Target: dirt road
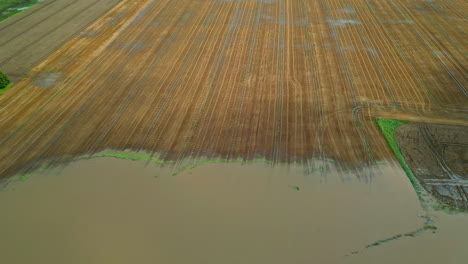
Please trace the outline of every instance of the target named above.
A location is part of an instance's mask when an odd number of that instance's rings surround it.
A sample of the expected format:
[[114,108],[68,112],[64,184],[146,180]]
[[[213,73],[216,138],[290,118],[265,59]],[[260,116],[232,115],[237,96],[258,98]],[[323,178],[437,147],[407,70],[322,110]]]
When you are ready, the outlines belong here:
[[46,162],[53,164],[78,155],[110,149],[146,150],[161,155],[163,159],[178,160],[189,157],[255,158],[262,157],[275,162],[300,162],[312,169],[311,159],[333,159],[345,168],[356,168],[393,156],[371,118],[382,114],[400,117],[420,116],[467,125],[468,97],[466,17],[468,6],[464,1],[377,1],[373,0],[289,1],[263,0],[253,1],[211,0],[144,0],[140,1],[125,1],[77,37],[66,43],[0,99],[0,175],[5,177],[14,173],[31,170]]

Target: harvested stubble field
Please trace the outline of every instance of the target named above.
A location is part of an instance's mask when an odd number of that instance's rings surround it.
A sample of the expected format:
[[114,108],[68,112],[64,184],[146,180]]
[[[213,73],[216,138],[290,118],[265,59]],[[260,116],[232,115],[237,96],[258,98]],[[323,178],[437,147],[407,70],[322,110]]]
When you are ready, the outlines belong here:
[[357,168],[393,156],[373,121],[374,117],[429,121],[467,126],[468,112],[467,82],[467,24],[468,2],[461,0],[446,1],[308,0],[128,0],[121,3],[87,29],[88,34],[77,35],[38,65],[23,79],[0,98],[0,173],[2,177],[34,169],[43,164],[53,164],[65,161],[74,156],[98,152],[106,149],[151,151],[168,160],[180,161],[185,158],[212,157],[253,159],[263,157],[274,162],[301,162],[307,168],[313,159],[333,159],[346,168]]
[[[59,48],[68,40],[107,12],[121,0],[47,0],[41,2],[32,8],[25,11],[20,15],[8,19],[0,24],[0,68],[7,73],[14,82],[24,77],[27,72],[35,65]],[[14,1],[24,5],[30,3],[34,4],[39,1]],[[85,34],[88,32],[83,32],[80,34]]]

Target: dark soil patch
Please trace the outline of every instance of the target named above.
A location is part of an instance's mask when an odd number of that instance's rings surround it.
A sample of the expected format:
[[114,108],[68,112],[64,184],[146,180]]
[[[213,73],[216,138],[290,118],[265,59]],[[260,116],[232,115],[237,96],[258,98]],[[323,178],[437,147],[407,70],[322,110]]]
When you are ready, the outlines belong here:
[[464,210],[468,210],[468,127],[418,123],[411,123],[399,126],[396,131],[395,137],[405,158],[413,173],[417,178],[425,189],[442,202],[453,208]]

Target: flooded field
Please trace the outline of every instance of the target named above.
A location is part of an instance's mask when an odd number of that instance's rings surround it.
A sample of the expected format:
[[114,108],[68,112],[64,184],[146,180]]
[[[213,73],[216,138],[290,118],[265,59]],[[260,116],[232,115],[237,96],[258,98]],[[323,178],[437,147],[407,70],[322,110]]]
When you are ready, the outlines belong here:
[[[468,128],[467,22],[468,5],[462,0],[413,1],[326,0],[47,0],[0,25],[0,63],[15,85],[0,97],[0,252],[1,263],[91,264],[142,263],[286,264],[335,263],[464,263],[468,256],[468,216],[440,205],[435,199],[449,200],[456,209],[468,209],[466,189],[466,141],[463,133],[440,133],[447,125]],[[432,175],[433,167],[422,170],[429,162],[431,166],[438,162],[445,174]],[[435,123],[436,130],[412,123]]]
[[0,246],[4,263],[255,263],[457,263],[468,256],[464,246],[468,243],[467,214],[450,215],[423,210],[407,177],[399,167],[382,164],[367,171],[369,177],[359,181],[355,175],[335,172],[333,166],[326,174],[314,173],[306,175],[302,166],[269,165],[263,162],[247,164],[237,163],[219,163],[207,164],[185,170],[148,162],[102,157],[75,161],[65,166],[34,173],[25,181],[11,182],[0,191],[0,207],[2,211],[0,235]]

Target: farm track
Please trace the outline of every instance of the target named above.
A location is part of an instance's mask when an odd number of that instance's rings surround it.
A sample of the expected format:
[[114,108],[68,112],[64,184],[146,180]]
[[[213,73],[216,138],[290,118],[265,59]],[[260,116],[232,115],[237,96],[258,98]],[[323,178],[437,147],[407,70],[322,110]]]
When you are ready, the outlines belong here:
[[[58,49],[30,71],[28,75],[0,98],[0,177],[33,170],[42,164],[53,165],[79,155],[96,153],[107,149],[148,151],[170,160],[215,158],[242,159],[265,158],[274,162],[301,162],[309,172],[326,170],[326,165],[319,165],[311,160],[336,161],[345,169],[355,169],[392,156],[372,119],[381,116],[411,119],[423,116],[426,120],[467,125],[468,97],[466,91],[468,82],[466,52],[467,6],[461,0],[432,2],[355,0],[309,1],[302,0],[284,1],[269,0],[249,1],[199,0],[150,0],[124,1]],[[78,8],[49,1],[26,15],[28,20],[37,16],[38,28],[53,17],[43,5],[62,7],[65,21],[76,18],[101,1],[77,1]],[[0,42],[0,48],[20,42],[30,33],[38,43],[60,27],[38,32],[24,21],[12,20],[16,31],[9,40]],[[38,80],[46,73],[60,73],[60,77],[49,87],[42,86]],[[6,68],[15,65],[19,53],[14,56],[0,56]],[[22,47],[28,49],[34,44],[25,42]],[[0,31],[13,28],[1,25]]]

